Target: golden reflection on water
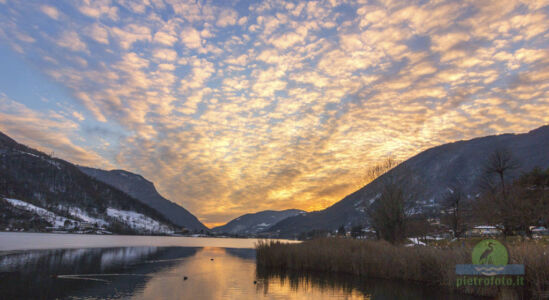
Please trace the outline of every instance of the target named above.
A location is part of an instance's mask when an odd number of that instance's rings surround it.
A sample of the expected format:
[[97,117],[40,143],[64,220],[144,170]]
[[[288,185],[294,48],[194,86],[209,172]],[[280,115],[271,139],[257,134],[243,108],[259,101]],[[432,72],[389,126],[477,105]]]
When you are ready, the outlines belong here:
[[[292,284],[288,281],[276,277],[270,278],[256,278],[256,265],[253,257],[240,257],[223,248],[206,247],[201,249],[193,256],[185,259],[173,267],[164,270],[154,275],[145,285],[142,290],[135,293],[132,299],[279,299],[313,299],[317,300],[328,299],[371,299],[359,291],[351,289],[315,285],[312,281],[304,280],[296,284]],[[188,276],[188,280],[183,280],[184,276]]]
[[346,299],[371,299],[369,295],[365,295],[361,292],[354,289],[346,289],[342,287],[325,287],[313,283],[313,282],[305,280],[301,281],[296,285],[291,284],[283,280],[269,279],[271,280],[259,282],[257,289],[257,293],[268,299]]

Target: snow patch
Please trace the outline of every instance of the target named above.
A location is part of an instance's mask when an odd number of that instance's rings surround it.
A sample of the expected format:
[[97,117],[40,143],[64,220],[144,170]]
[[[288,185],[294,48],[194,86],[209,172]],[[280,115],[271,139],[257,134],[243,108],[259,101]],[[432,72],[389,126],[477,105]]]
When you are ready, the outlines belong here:
[[[76,225],[80,225],[84,222],[92,224],[96,224],[100,227],[107,227],[110,223],[103,219],[93,217],[89,215],[83,210],[77,207],[70,207],[67,209],[62,206],[58,206],[59,210],[66,211],[76,219],[71,219],[63,217],[53,212],[43,208],[18,199],[4,198],[11,206],[31,212],[39,216],[43,219],[52,224],[53,228],[58,229],[63,229],[66,221],[69,221]],[[112,218],[116,219],[121,222],[138,231],[157,233],[164,233],[169,234],[174,232],[170,227],[142,214],[136,212],[120,210],[112,208],[107,208],[107,215]]]
[[55,167],[59,170],[61,170],[61,166],[59,162],[53,160],[47,159],[45,159],[47,162]]
[[120,210],[112,208],[107,208],[107,215],[118,220],[136,230],[145,231],[165,233],[174,233],[168,226],[164,225],[157,221],[142,214],[132,211],[128,211]]
[[64,223],[67,219],[72,222],[77,222],[77,221],[60,216],[50,211],[45,209],[26,202],[21,200],[5,198],[12,206],[32,212],[38,215],[50,223],[56,228],[60,228],[64,227]]
[[414,237],[412,238],[408,238],[412,243],[414,245],[419,245],[424,246],[427,245],[423,242],[418,239],[420,238]]
[[70,215],[79,219],[85,222],[96,224],[100,226],[106,226],[109,224],[105,220],[89,216],[86,212],[77,207],[69,207],[68,211]]
[[376,196],[369,200],[370,205],[374,202],[381,197],[381,193],[377,193],[379,194],[376,194]]
[[29,155],[35,157],[40,157],[38,155],[23,151],[17,151],[23,154]]

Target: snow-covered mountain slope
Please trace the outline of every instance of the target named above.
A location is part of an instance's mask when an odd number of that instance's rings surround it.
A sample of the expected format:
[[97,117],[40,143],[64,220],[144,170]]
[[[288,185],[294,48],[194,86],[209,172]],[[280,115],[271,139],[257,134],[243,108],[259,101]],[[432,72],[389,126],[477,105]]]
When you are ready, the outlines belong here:
[[114,222],[122,223],[128,226],[137,232],[143,233],[166,234],[170,234],[174,232],[172,228],[153,219],[142,214],[131,211],[120,210],[112,208],[108,208],[103,218],[97,218],[91,217],[79,208],[75,207],[57,207],[58,211],[68,212],[73,218],[63,217],[49,210],[18,199],[4,198],[8,203],[14,207],[20,209],[30,212],[48,223],[55,230],[70,229],[77,229],[82,228],[84,224],[94,226],[99,230],[111,227]]
[[120,210],[112,208],[107,208],[107,215],[112,218],[116,219],[121,222],[129,226],[133,229],[143,232],[143,231],[147,232],[148,231],[158,233],[173,233],[173,230],[169,227],[151,218],[139,213],[131,211]]
[[[0,204],[0,225],[4,226],[12,223],[30,230],[40,230],[44,228],[44,221],[55,227],[59,225],[54,216],[61,216],[79,221],[106,226],[108,231],[117,233],[136,234],[164,233],[173,230],[174,224],[153,208],[133,198],[126,193],[118,189],[93,178],[84,173],[76,166],[66,161],[51,156],[18,143],[9,137],[0,132],[0,197],[13,200],[2,200]],[[108,209],[129,212],[119,214],[120,218],[108,215]],[[136,225],[138,220],[145,225]],[[22,201],[27,204],[14,201],[13,199]],[[37,214],[44,217],[35,218]]]
[[22,209],[35,214],[46,221],[51,224],[52,227],[57,228],[63,228],[66,221],[75,222],[77,223],[78,221],[64,217],[58,215],[50,211],[32,204],[26,202],[21,200],[15,199],[6,198],[5,200],[13,206],[17,208]]
[[250,214],[243,215],[229,222],[225,225],[214,228],[211,230],[217,233],[223,233],[237,235],[243,235],[256,234],[269,229],[273,225],[286,218],[300,214],[305,213],[305,211],[294,209],[288,209],[290,210],[276,211],[268,210]]

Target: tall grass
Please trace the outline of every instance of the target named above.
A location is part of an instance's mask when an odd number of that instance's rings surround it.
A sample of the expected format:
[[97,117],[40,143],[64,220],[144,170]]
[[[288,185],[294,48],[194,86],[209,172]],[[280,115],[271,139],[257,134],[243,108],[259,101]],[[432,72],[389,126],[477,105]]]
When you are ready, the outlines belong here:
[[525,281],[533,297],[544,299],[549,299],[549,246],[543,243],[535,242],[526,242],[522,243],[518,243],[509,247],[508,247],[510,254],[510,263],[525,265]]
[[[431,285],[446,287],[452,289],[456,288],[455,264],[471,264],[471,257],[472,245],[468,243],[462,243],[445,247],[407,247],[393,245],[383,241],[370,241],[333,238],[326,238],[302,242],[298,244],[287,244],[276,241],[261,241],[256,245],[257,255],[257,264],[262,267],[283,270],[334,272],[345,273],[368,277],[416,281]],[[549,289],[549,248],[545,245],[528,242],[522,242],[515,245],[507,245],[510,256],[510,263],[525,264],[526,271],[525,282],[528,294],[541,298]],[[485,287],[468,287],[458,289],[461,292],[480,295],[494,296],[502,293],[503,288]]]

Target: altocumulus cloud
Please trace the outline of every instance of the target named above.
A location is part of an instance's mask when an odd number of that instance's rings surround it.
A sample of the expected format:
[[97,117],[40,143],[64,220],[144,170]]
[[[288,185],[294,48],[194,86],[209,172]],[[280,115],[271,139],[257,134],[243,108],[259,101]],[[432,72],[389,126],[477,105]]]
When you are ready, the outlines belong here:
[[[163,194],[190,209],[208,224],[219,223],[246,212],[282,208],[322,209],[354,190],[368,166],[389,155],[402,160],[424,149],[445,142],[503,132],[522,132],[549,123],[549,1],[312,1],[308,2],[262,1],[231,7],[215,2],[164,0],[160,1],[0,1],[0,40],[21,56],[29,59],[35,68],[70,91],[74,100],[90,117],[75,113],[76,120],[52,119],[52,115],[29,111],[32,121],[21,117],[21,112],[33,107],[3,108],[2,128],[35,145],[51,148],[77,162],[96,165],[101,158],[109,164],[140,173],[155,182]],[[93,127],[88,121],[124,129],[120,142],[104,146],[117,155],[108,157],[74,145],[75,131],[56,129],[67,122],[68,128]],[[37,138],[30,128],[38,118],[50,124],[42,129],[63,144]]]

